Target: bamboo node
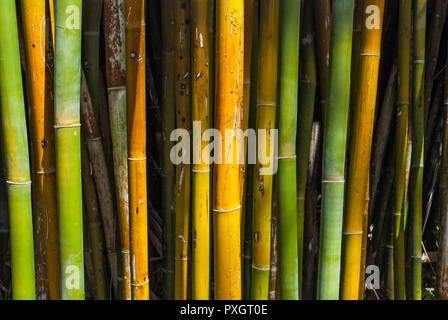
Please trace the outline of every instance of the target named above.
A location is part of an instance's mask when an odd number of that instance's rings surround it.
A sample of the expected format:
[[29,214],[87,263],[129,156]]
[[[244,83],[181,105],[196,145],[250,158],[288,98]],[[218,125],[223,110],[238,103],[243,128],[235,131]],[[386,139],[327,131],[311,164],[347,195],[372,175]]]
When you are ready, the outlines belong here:
[[381,58],[381,54],[371,53],[361,53],[360,56],[372,56]]
[[258,267],[253,264],[251,266],[253,267],[251,268],[259,271],[270,271],[270,268],[264,268]]
[[6,183],[12,185],[31,185],[32,183],[32,181],[18,182],[16,182],[8,180],[7,179]]
[[218,213],[228,213],[236,211],[240,209],[241,209],[241,205],[238,206],[238,207],[231,209],[227,210],[223,209],[213,209],[213,212]]
[[344,235],[362,235],[363,233],[363,231],[358,231],[360,232],[343,232]]
[[147,159],[147,157],[143,157],[145,158],[128,158],[129,161],[146,161]]
[[68,128],[72,128],[81,127],[81,123],[77,123],[73,124],[69,124],[65,125],[66,124],[57,125],[52,126],[56,129]]
[[345,183],[346,180],[344,179],[341,179],[337,180],[322,180],[322,183]]
[[130,254],[130,250],[123,249],[122,248],[121,253],[126,254]]
[[56,173],[56,170],[54,169],[50,169],[52,170],[40,170],[36,171],[36,174],[46,175],[48,174],[52,174]]
[[101,141],[102,139],[102,137],[95,137],[93,138],[86,138],[86,141],[89,142]]
[[414,64],[420,64],[424,65],[425,64],[425,60],[416,60],[415,59]]
[[279,156],[275,158],[278,160],[284,160],[291,159],[295,159],[298,157],[295,155],[291,155],[293,156]]
[[192,169],[192,172],[195,173],[208,173],[212,171],[210,169],[204,170],[198,170]]
[[126,88],[126,86],[119,86],[115,87],[109,87],[108,90],[109,92],[114,91],[125,90]]
[[132,284],[130,285],[134,287],[139,287],[145,285],[149,283],[149,279],[144,282],[139,284],[130,283]]

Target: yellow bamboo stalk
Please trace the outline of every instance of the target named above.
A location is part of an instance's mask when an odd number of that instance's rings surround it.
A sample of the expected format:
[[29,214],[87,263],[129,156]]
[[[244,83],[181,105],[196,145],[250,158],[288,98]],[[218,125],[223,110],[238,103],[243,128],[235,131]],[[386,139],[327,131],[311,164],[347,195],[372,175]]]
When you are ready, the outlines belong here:
[[209,161],[205,162],[202,158],[202,151],[206,146],[208,142],[202,140],[202,135],[209,127],[211,109],[209,105],[211,98],[209,92],[209,47],[208,24],[208,0],[193,0],[191,9],[192,33],[192,73],[194,76],[191,83],[192,87],[192,117],[195,125],[200,124],[201,128],[197,135],[193,137],[193,156],[194,164],[192,170],[193,191],[192,192],[192,269],[192,298],[196,300],[209,300],[210,266],[210,168]]
[[341,298],[348,300],[358,300],[359,292],[363,230],[363,215],[366,204],[365,196],[368,182],[373,129],[375,113],[381,46],[382,26],[385,0],[364,0],[361,47],[359,65],[359,88],[354,113],[350,158],[343,234],[343,244],[342,277]]
[[54,72],[50,19],[45,0],[37,1],[22,1],[22,14],[27,70],[27,83],[30,108],[30,131],[32,155],[33,182],[32,186],[35,241],[36,295],[37,299],[60,299],[58,227],[57,217],[55,161],[54,120],[53,82]]
[[131,259],[131,276],[132,296],[133,300],[149,300],[148,253],[147,201],[146,164],[146,92],[145,61],[145,0],[125,0],[126,29],[126,59],[127,77],[126,81],[127,93],[128,152],[129,188],[130,243]]
[[[243,84],[244,46],[244,0],[217,0],[216,5],[217,34],[216,69],[216,100],[215,119],[216,129],[224,134],[227,129],[233,133],[230,141],[225,141],[217,151],[222,156],[222,164],[215,164],[214,175],[213,221],[214,225],[214,270],[215,300],[240,300],[242,295],[241,286],[241,201],[239,184],[240,180],[238,158],[242,141],[235,132],[241,129],[242,123],[241,115],[243,103]],[[231,152],[226,158],[226,149]]]
[[266,163],[257,162],[254,173],[254,193],[253,216],[253,240],[252,244],[253,250],[251,295],[252,299],[260,299],[267,300],[269,291],[270,250],[271,244],[271,224],[272,202],[273,173],[267,174],[261,173],[272,165],[274,154],[270,154],[271,146],[271,135],[269,131],[275,128],[277,100],[278,46],[278,32],[279,0],[266,0],[261,2],[259,47],[259,70],[256,125],[257,130],[266,130],[266,140],[259,144],[259,153],[264,155],[270,160]]
[[[175,95],[176,99],[176,128],[186,130],[191,134],[190,78],[191,73],[190,66],[190,0],[176,0],[175,7],[175,23],[176,27],[175,54],[176,64],[175,85],[176,91]],[[177,300],[186,300],[188,292],[188,262],[189,258],[188,249],[189,244],[190,202],[191,165],[184,162],[176,166],[176,204],[175,227],[175,253],[174,298]]]

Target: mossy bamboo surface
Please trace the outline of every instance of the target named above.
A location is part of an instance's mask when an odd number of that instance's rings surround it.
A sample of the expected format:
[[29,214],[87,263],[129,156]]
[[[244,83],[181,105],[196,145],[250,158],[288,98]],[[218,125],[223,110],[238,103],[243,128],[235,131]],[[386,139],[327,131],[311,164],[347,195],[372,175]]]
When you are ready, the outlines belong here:
[[174,299],[174,236],[175,200],[174,192],[175,188],[175,167],[170,158],[170,154],[173,144],[170,140],[170,136],[176,125],[175,98],[175,62],[174,43],[175,35],[174,10],[175,0],[167,0],[161,7],[162,19],[161,19],[163,62],[162,71],[162,95],[161,99],[162,107],[162,137],[163,141],[162,162],[161,166],[162,170],[162,209],[165,221],[166,228],[165,232],[166,252],[166,281],[167,299]]
[[131,273],[131,282],[132,300],[149,300],[148,247],[147,187],[146,124],[146,79],[145,68],[146,64],[145,23],[145,0],[125,0],[126,34],[126,65],[127,75],[126,79],[127,95],[127,118],[128,140],[128,158],[129,192],[130,243]]
[[[216,95],[215,126],[222,134],[226,129],[233,131],[232,140],[222,144],[218,152],[222,157],[222,164],[215,164],[214,171],[213,219],[214,227],[214,294],[216,300],[240,300],[242,295],[241,284],[241,226],[241,200],[239,184],[240,179],[239,172],[240,166],[237,160],[242,141],[239,140],[235,130],[242,129],[241,111],[243,104],[243,75],[244,53],[244,0],[217,0],[216,5],[217,34],[216,51]],[[226,145],[230,147],[232,158],[225,159]]]
[[345,155],[347,136],[348,116],[350,100],[350,77],[354,5],[353,1],[335,0],[332,4],[333,15],[329,78],[329,92],[328,107],[325,113],[323,148],[322,202],[320,245],[318,275],[318,299],[339,299],[340,269],[342,232],[345,177]]
[[385,0],[368,0],[363,2],[362,13],[362,26],[358,76],[356,77],[359,81],[358,88],[354,105],[354,112],[352,132],[350,144],[350,165],[348,171],[343,233],[342,274],[341,298],[345,300],[357,300],[359,296],[359,286],[361,275],[362,246],[364,230],[363,215],[366,209],[366,195],[368,188],[370,161],[374,123],[381,49],[382,28]]
[[271,237],[270,260],[269,288],[268,300],[278,300],[278,257],[279,259],[278,250],[278,213],[279,209],[278,196],[279,187],[278,186],[278,175],[274,175],[273,187],[272,204],[271,227]]
[[[275,154],[271,154],[272,148],[271,132],[276,126],[278,59],[278,36],[279,2],[275,0],[267,0],[260,3],[259,63],[259,71],[256,122],[256,129],[266,131],[265,140],[259,145],[258,153],[265,156],[265,163],[261,163],[259,158],[254,169],[254,182],[253,223],[252,230],[253,238],[252,247],[253,257],[252,261],[251,294],[252,300],[267,300],[269,292],[270,257],[271,237],[272,190],[273,186],[273,172],[266,172],[273,166]],[[295,149],[295,145],[290,148]]]
[[208,142],[202,140],[202,135],[209,127],[211,111],[208,105],[208,101],[212,101],[212,97],[210,97],[209,74],[209,46],[208,23],[208,0],[192,0],[191,5],[192,49],[192,73],[194,76],[191,83],[192,89],[192,120],[201,125],[199,135],[193,137],[193,149],[192,184],[192,243],[192,298],[196,300],[208,300],[210,289],[209,285],[210,281],[210,186],[210,160],[202,158],[202,151],[206,146]]
[[26,125],[26,117],[22,81],[15,1],[9,0],[3,2],[0,17],[2,23],[0,29],[0,91],[1,113],[2,143],[3,157],[6,168],[6,178],[10,227],[12,295],[13,300],[35,300],[35,279],[33,233],[32,210],[31,179],[28,149],[28,141]]
[[439,244],[439,256],[436,283],[436,298],[444,300],[448,300],[448,71],[445,74],[445,82],[444,93],[445,97],[443,114],[444,118],[443,133],[443,141],[441,171],[440,181],[439,186],[440,198],[441,222]]
[[123,290],[122,295],[122,299],[129,300],[132,298],[131,289],[131,279],[129,233],[129,199],[128,176],[128,157],[126,113],[126,71],[125,30],[125,18],[124,14],[125,6],[124,0],[104,0],[104,25],[105,33],[109,36],[105,38],[106,58],[106,75],[108,92],[110,123],[111,136],[113,145],[113,158],[114,164],[115,190],[117,204],[121,249],[121,275],[123,279],[122,286]]
[[279,136],[279,177],[279,211],[278,215],[279,267],[279,300],[297,300],[299,296],[299,278],[298,255],[299,236],[298,231],[299,225],[298,221],[296,171],[296,140],[298,105],[299,65],[300,31],[300,1],[290,0],[281,2],[280,7],[279,66],[279,114],[278,118]]
[[[31,106],[30,119],[32,156],[33,185],[32,183],[35,244],[36,291],[37,299],[60,299],[59,274],[59,254],[56,194],[55,144],[53,122],[54,124],[54,110],[53,87],[54,60],[51,36],[51,28],[48,9],[44,0],[31,2],[27,1],[21,1],[22,20],[25,40],[25,48],[26,54],[28,95]],[[41,59],[43,54],[46,59]]]
[[406,298],[405,289],[404,242],[405,218],[403,209],[404,203],[405,193],[407,150],[409,109],[410,99],[410,65],[411,29],[412,1],[400,0],[399,26],[398,43],[398,99],[397,104],[394,151],[395,155],[395,172],[392,205],[392,211],[394,223],[394,294],[395,300],[403,300]]
[[[175,192],[176,202],[175,233],[174,237],[175,245],[175,255],[174,298],[177,300],[186,300],[188,293],[188,267],[190,258],[189,253],[190,231],[190,209],[191,177],[191,165],[184,162],[176,166],[176,179]],[[175,15],[175,53],[176,65],[175,80],[176,116],[176,128],[187,130],[190,134],[191,130],[191,109],[190,82],[191,78],[190,57],[190,8],[191,0],[176,0],[174,11]]]
[[[297,141],[297,192],[298,236],[298,258],[299,298],[302,298],[303,276],[304,230],[305,214],[305,203],[308,174],[308,169],[313,120],[314,114],[317,80],[317,73],[316,56],[313,23],[312,1],[305,1],[303,17],[303,31],[301,37],[301,72],[299,88],[299,111]],[[290,182],[285,182],[285,184],[290,184]],[[284,117],[290,117],[288,114]]]
[[425,111],[424,104],[424,79],[425,57],[426,27],[427,0],[416,0],[414,3],[414,20],[413,18],[414,32],[413,62],[414,64],[413,73],[412,126],[412,144],[411,171],[409,191],[409,242],[411,265],[410,294],[409,299],[418,300],[422,299],[422,219],[423,209],[423,181],[424,159]]
[[88,239],[90,243],[92,259],[92,267],[94,276],[92,280],[95,282],[91,283],[93,294],[95,300],[107,300],[105,272],[103,257],[102,228],[97,196],[93,174],[93,169],[90,165],[89,161],[88,152],[84,141],[82,141],[81,152],[83,192],[84,198],[86,223],[88,232]]
[[104,232],[107,255],[108,262],[111,274],[111,286],[115,296],[117,296],[117,283],[118,271],[116,245],[116,229],[113,202],[112,193],[110,187],[111,183],[109,178],[103,144],[97,122],[95,117],[93,105],[86,79],[84,73],[82,73],[81,84],[81,119],[83,126],[83,133],[85,138],[94,180],[98,197]]
[[55,120],[57,187],[58,200],[61,280],[61,298],[65,300],[83,300],[85,296],[84,285],[83,240],[82,213],[82,183],[81,178],[80,105],[81,53],[82,0],[62,0],[55,2],[54,10],[55,14]]

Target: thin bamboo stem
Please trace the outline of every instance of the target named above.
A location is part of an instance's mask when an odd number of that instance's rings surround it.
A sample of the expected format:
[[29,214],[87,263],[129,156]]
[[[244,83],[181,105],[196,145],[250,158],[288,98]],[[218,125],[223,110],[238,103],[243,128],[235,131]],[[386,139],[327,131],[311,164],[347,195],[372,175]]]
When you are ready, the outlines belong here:
[[127,75],[126,79],[127,97],[128,160],[129,180],[129,207],[130,229],[131,281],[132,300],[149,300],[148,252],[147,181],[146,172],[147,168],[146,143],[146,79],[145,68],[146,64],[145,25],[145,0],[125,0],[126,34],[126,65]]
[[204,132],[209,129],[210,118],[211,114],[208,105],[208,101],[212,100],[210,96],[209,75],[209,46],[208,23],[208,0],[192,0],[191,7],[191,12],[192,30],[194,30],[194,35],[192,32],[192,74],[196,76],[192,79],[192,119],[195,123],[192,125],[196,126],[200,124],[200,135],[193,137],[193,155],[194,164],[192,168],[192,243],[192,298],[196,300],[209,300],[210,263],[210,160],[202,158],[202,151],[207,145],[206,141],[202,141],[202,137]]
[[104,25],[105,33],[109,37],[105,37],[106,61],[106,73],[108,92],[110,123],[111,134],[113,146],[114,175],[115,179],[115,191],[117,204],[121,249],[121,272],[123,280],[122,287],[123,287],[122,298],[129,301],[132,297],[131,290],[131,280],[129,232],[129,199],[128,176],[128,155],[127,136],[126,113],[126,76],[125,23],[125,5],[124,0],[104,0]]
[[413,52],[414,56],[413,81],[412,130],[412,148],[411,171],[409,191],[409,215],[410,229],[408,245],[410,249],[411,268],[410,293],[409,299],[416,300],[422,299],[422,225],[423,203],[423,186],[424,152],[425,118],[424,109],[424,79],[425,57],[426,27],[427,0],[414,0],[414,34],[413,38],[414,44]]
[[176,125],[175,96],[175,62],[174,41],[175,35],[174,10],[175,0],[168,0],[161,6],[162,16],[162,54],[163,58],[162,77],[162,137],[163,141],[162,162],[161,166],[162,170],[162,209],[165,221],[166,263],[166,281],[167,299],[174,299],[174,236],[175,200],[174,192],[175,188],[175,167],[170,158],[170,152],[174,144],[170,140],[170,134],[174,130]]
[[[278,36],[279,2],[275,0],[267,0],[260,3],[259,65],[259,74],[256,121],[257,133],[260,129],[266,132],[266,140],[258,144],[259,148],[258,152],[266,156],[265,164],[258,161],[254,169],[254,183],[253,222],[252,232],[253,236],[252,250],[253,254],[251,286],[251,300],[268,300],[269,291],[270,256],[271,238],[271,221],[273,177],[274,171],[269,171],[274,165],[274,155],[272,151],[272,136],[270,130],[275,128],[277,103],[278,52]],[[291,147],[294,149],[295,144]]]
[[408,128],[408,124],[410,97],[410,63],[411,29],[412,1],[400,0],[398,36],[399,41],[398,48],[398,86],[397,117],[395,131],[395,141],[394,145],[395,153],[395,172],[392,205],[392,215],[394,222],[394,260],[393,264],[394,270],[394,290],[395,300],[403,300],[406,298],[405,287],[404,234],[406,223],[403,208],[404,204],[405,192],[407,152]]
[[[174,298],[177,300],[186,300],[188,293],[188,266],[190,258],[189,254],[190,232],[190,209],[191,177],[191,166],[187,164],[188,160],[176,166],[176,184],[175,189],[176,205],[175,228],[175,255]],[[176,125],[177,129],[183,129],[191,133],[191,110],[190,83],[191,79],[190,56],[190,0],[176,0],[174,11],[175,17],[175,50],[176,68],[175,77],[176,119]],[[186,157],[187,153],[182,156]]]

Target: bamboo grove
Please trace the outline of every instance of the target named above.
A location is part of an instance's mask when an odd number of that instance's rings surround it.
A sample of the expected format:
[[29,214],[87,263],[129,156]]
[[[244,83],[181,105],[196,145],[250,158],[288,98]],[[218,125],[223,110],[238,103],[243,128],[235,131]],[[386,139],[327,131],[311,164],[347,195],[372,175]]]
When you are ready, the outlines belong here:
[[448,45],[448,2],[441,0],[4,0],[0,12],[0,128],[1,136],[0,205],[0,298],[22,300],[163,300],[417,300],[448,299]]

